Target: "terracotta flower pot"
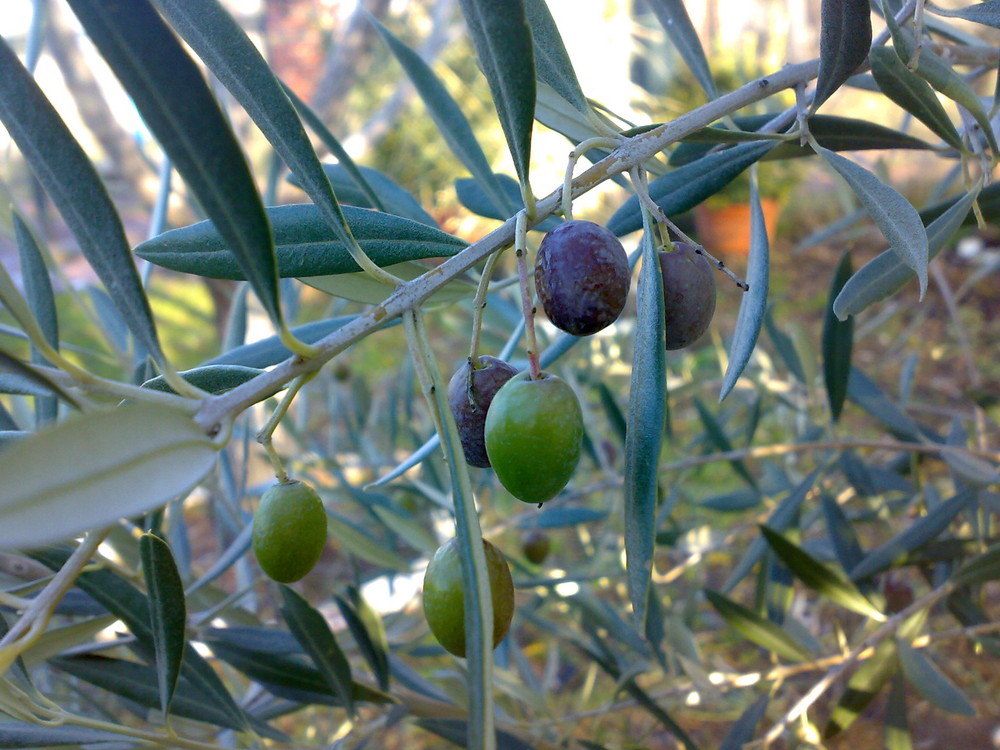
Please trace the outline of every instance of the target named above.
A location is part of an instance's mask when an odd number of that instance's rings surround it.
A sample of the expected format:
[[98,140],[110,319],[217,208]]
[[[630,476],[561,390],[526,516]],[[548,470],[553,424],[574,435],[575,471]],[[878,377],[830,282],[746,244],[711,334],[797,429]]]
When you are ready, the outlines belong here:
[[[750,230],[750,203],[735,203],[716,207],[703,204],[696,206],[693,212],[698,241],[713,255],[745,255],[749,252]],[[772,198],[761,199],[761,205],[769,240],[774,241],[780,209],[778,202]]]

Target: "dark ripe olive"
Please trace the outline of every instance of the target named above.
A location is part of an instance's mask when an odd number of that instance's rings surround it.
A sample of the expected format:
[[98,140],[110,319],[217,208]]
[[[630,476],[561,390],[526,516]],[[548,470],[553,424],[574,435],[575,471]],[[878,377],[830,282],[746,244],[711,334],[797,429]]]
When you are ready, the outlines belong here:
[[666,349],[670,350],[679,349],[690,345],[703,335],[712,320],[716,304],[716,286],[712,268],[704,255],[697,253],[693,247],[684,243],[676,243],[673,251],[660,251],[659,256],[663,285]]
[[630,272],[627,256],[619,240],[607,229],[593,222],[572,220],[565,222],[546,234],[540,245],[535,264],[535,285],[543,308],[550,321],[560,329],[577,336],[593,334],[615,322],[625,306],[630,284]]
[[537,565],[542,563],[547,557],[551,548],[551,544],[549,536],[543,532],[538,530],[534,530],[525,535],[522,541],[522,552],[528,561]]
[[467,361],[453,374],[448,387],[448,400],[456,422],[466,461],[473,466],[484,468],[491,466],[486,450],[484,432],[487,411],[496,392],[519,371],[507,362],[491,356],[478,357],[480,368],[473,370]]

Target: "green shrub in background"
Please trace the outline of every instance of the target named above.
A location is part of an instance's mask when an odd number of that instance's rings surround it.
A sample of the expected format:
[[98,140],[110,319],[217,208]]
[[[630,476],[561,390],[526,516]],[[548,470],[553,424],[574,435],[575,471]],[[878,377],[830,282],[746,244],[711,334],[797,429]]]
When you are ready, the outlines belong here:
[[[845,731],[880,691],[889,693],[883,720],[887,747],[911,747],[908,709],[919,699],[956,715],[997,708],[994,695],[947,668],[948,646],[967,640],[983,660],[998,655],[997,430],[992,351],[975,352],[963,322],[962,295],[991,269],[973,271],[956,292],[933,260],[961,229],[997,217],[995,96],[986,96],[1000,53],[949,19],[1000,26],[993,1],[948,11],[919,3],[878,5],[854,0],[823,0],[818,56],[720,92],[682,2],[648,3],[708,101],[665,123],[632,126],[588,100],[544,0],[460,0],[462,20],[491,93],[516,177],[494,173],[459,102],[420,56],[372,16],[378,37],[406,72],[453,156],[467,173],[454,187],[468,211],[502,223],[471,243],[442,229],[429,209],[385,174],[354,163],[319,117],[282,85],[242,29],[216,0],[68,0],[76,19],[128,93],[163,153],[161,202],[171,196],[170,166],[204,221],[164,232],[162,209],[151,216],[151,239],[131,248],[119,213],[91,161],[31,75],[44,25],[34,25],[25,64],[6,41],[0,45],[0,120],[101,284],[55,301],[51,255],[15,193],[8,227],[19,251],[23,287],[0,265],[0,296],[9,317],[0,340],[0,629],[0,743],[4,746],[324,747],[435,746],[439,739],[470,748],[766,747],[778,741],[815,747]],[[529,376],[554,371],[581,403],[582,457],[566,488],[541,508],[515,501],[488,469],[468,468],[447,395],[448,376],[482,352],[512,361]],[[872,222],[885,250],[865,260],[847,253],[822,285],[827,297],[814,348],[788,335],[798,322],[769,300],[771,246],[759,208],[757,162],[797,158],[819,163],[855,196],[855,222]],[[627,243],[636,283],[635,304],[598,336],[578,338],[537,322],[530,277],[540,233],[573,216],[573,200],[612,180],[621,183],[620,203],[605,225]],[[701,247],[720,274],[720,307],[711,336],[668,359],[669,325],[685,295],[664,297],[660,258],[678,240],[698,246],[671,221],[746,174],[752,211],[745,276],[739,276]],[[899,366],[897,388],[879,384],[854,357],[860,337],[905,311],[912,327],[934,322],[923,296],[938,288],[972,387],[947,409],[923,409],[916,365],[931,343],[920,337]],[[315,486],[326,509],[329,545],[297,590],[267,580],[251,553],[254,506],[275,480]],[[461,567],[466,658],[452,658],[433,640],[411,591],[438,545],[454,534]],[[227,300],[217,348],[197,366],[180,373],[160,332],[168,312],[197,308],[160,268],[209,279]],[[260,130],[311,203],[266,207],[244,150],[194,55]],[[867,149],[923,151],[951,168],[934,204],[918,210],[886,180],[842,153]],[[495,651],[484,536],[507,553],[517,593],[511,632]],[[932,134],[921,138],[835,110],[844,85],[874,91]],[[528,180],[535,119],[576,143],[565,176]],[[315,533],[313,505],[280,534]],[[519,552],[519,539],[554,538],[546,556]],[[248,341],[256,310],[270,323],[272,337]],[[321,165],[306,128],[334,154],[337,165]],[[88,333],[68,341],[64,320],[84,316]],[[897,356],[896,342],[879,340],[865,351]],[[170,284],[158,302],[151,291],[162,275]],[[797,104],[768,106],[792,90]]]

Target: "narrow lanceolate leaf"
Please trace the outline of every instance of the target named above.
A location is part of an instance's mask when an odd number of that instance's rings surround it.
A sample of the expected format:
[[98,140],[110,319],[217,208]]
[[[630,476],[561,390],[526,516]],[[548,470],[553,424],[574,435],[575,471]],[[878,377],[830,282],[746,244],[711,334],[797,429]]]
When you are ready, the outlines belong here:
[[880,621],[884,619],[883,614],[843,575],[820,562],[782,535],[762,525],[761,531],[768,544],[778,557],[799,580],[828,599],[855,612]]
[[64,539],[85,530],[105,526],[122,517],[142,513],[192,489],[214,465],[217,448],[189,415],[165,406],[138,404],[72,418],[7,447],[0,456],[0,476],[18,478],[0,486],[0,548],[32,547]]
[[1000,0],[985,0],[979,4],[975,3],[954,9],[935,7],[928,10],[943,15],[957,17],[970,21],[1000,29]]
[[[998,146],[988,114],[976,91],[950,64],[946,62],[935,52],[925,44],[916,58],[915,72],[930,83],[933,88],[966,109],[976,121],[994,153],[998,152]],[[901,26],[891,12],[884,14],[887,26],[890,31],[896,52],[903,63],[911,67],[916,49],[916,43],[910,30]],[[884,11],[886,0],[883,0]]]
[[838,560],[843,570],[850,570],[863,559],[864,553],[859,543],[853,526],[842,508],[832,496],[823,493],[821,497],[821,503],[825,518],[829,536]]
[[[147,708],[159,709],[156,675],[151,667],[136,662],[110,658],[94,654],[51,659],[50,664],[65,672]],[[186,680],[181,680],[176,691],[172,708],[174,715],[236,730],[245,729],[244,725],[216,707],[203,692]]]
[[[834,151],[852,151],[882,149],[928,150],[932,146],[925,141],[894,129],[867,120],[833,115],[814,115],[809,118],[809,129],[811,134],[821,146]],[[777,138],[776,134],[758,134],[754,132],[772,120],[779,113],[732,117],[733,122],[741,130],[735,131],[716,125],[696,132],[686,137],[672,152],[669,159],[670,166],[681,166],[704,156],[717,144]],[[814,156],[815,152],[807,145],[802,145],[797,141],[782,141],[761,160],[766,161]]]
[[905,681],[899,673],[893,676],[886,708],[884,724],[884,740],[885,750],[912,750],[912,744],[907,717]]
[[[733,445],[722,426],[712,413],[706,407],[701,400],[696,397],[694,403],[708,439],[713,443],[719,451],[728,453],[734,449]],[[752,487],[756,489],[758,484],[750,473],[745,463],[740,459],[734,459],[729,462],[733,469]]]
[[[349,169],[342,164],[323,164],[322,168],[341,202],[348,205],[374,209],[404,217],[438,229],[438,224],[413,196],[384,174],[372,168],[355,166],[353,170]],[[287,178],[290,183],[301,188],[305,186],[303,182],[293,172]],[[357,180],[357,175],[361,176],[366,187],[360,187]]]
[[337,642],[324,617],[301,596],[288,586],[280,586],[283,603],[281,610],[284,618],[296,639],[302,646],[331,689],[338,697],[349,713],[354,713],[352,692],[353,684],[349,662]]
[[[279,273],[282,278],[320,276],[362,271],[345,245],[340,242],[312,203],[272,207],[268,209],[274,227]],[[426,225],[397,216],[372,210],[344,206],[343,211],[355,237],[371,259],[381,267],[429,257],[451,256],[467,246],[463,240]],[[215,278],[240,280],[246,278],[242,266],[212,222],[207,221],[166,232],[136,247],[136,254],[155,264],[174,270]]]
[[[669,217],[688,210],[721,190],[752,164],[759,160],[775,146],[775,142],[743,143],[721,152],[710,154],[696,161],[673,170],[649,184],[650,195]],[[634,195],[620,207],[607,223],[608,229],[619,236],[635,231],[642,226],[642,215],[638,199]]]
[[963,563],[950,579],[956,586],[972,586],[989,581],[1000,579],[1000,544],[994,544],[985,551]]
[[658,467],[666,412],[665,406],[667,398],[662,281],[656,249],[647,234],[643,240],[643,255],[638,287],[637,318],[625,448],[625,547],[629,593],[638,629],[643,629],[651,579],[655,539]]
[[[77,586],[125,624],[137,641],[137,650],[144,659],[151,662],[155,657],[155,642],[148,598],[136,587],[107,568],[83,572],[76,581]],[[199,700],[205,707],[228,718],[216,723],[233,728],[244,728],[247,724],[247,718],[227,690],[221,679],[210,664],[187,642],[181,667],[182,673],[177,690],[184,691],[183,685],[188,684],[200,694]],[[65,548],[50,548],[33,551],[30,555],[53,570],[60,570],[70,555]],[[156,676],[150,674],[147,681],[151,707],[160,707]],[[182,715],[175,695],[173,710],[176,715]]]
[[196,52],[216,76],[234,95],[297,178],[305,191],[309,194],[323,218],[345,246],[354,250],[349,228],[330,182],[312,146],[293,105],[259,51],[232,17],[217,0],[192,3],[185,0],[153,0],[173,27]]
[[[292,352],[283,344],[280,337],[276,335],[228,350],[204,364],[204,367],[219,365],[256,368],[265,368],[278,363],[292,356]],[[298,339],[306,343],[315,343],[336,330],[356,319],[357,315],[349,315],[315,321],[294,328],[290,331]],[[399,324],[397,320],[387,325]]]
[[580,112],[587,116],[592,112],[591,107],[579,83],[561,36],[545,0],[525,0],[526,16],[531,29],[534,47],[536,75],[538,79],[548,85]]
[[763,695],[748,707],[739,717],[726,736],[719,750],[741,750],[752,741],[759,723],[764,716],[770,699],[770,695]]
[[[802,504],[813,490],[820,473],[818,469],[812,472],[799,483],[778,505],[766,521],[766,526],[775,531],[782,532],[789,528],[797,516]],[[727,592],[732,590],[750,571],[760,560],[768,549],[768,545],[763,536],[758,536],[750,545],[744,556],[733,570],[723,587],[723,591]]]
[[961,151],[965,149],[962,139],[946,111],[929,84],[906,66],[893,49],[879,45],[870,51],[871,72],[880,90],[890,99],[919,120],[951,146]]
[[854,73],[867,57],[872,40],[871,12],[868,0],[822,0],[821,8],[820,47],[820,60],[814,100],[810,111],[814,111]]
[[[460,203],[474,213],[489,218],[506,221],[513,212],[524,207],[517,181],[505,174],[495,174],[500,190],[506,195],[506,204],[498,205],[489,193],[485,191],[477,180],[470,178],[460,178],[455,181],[456,194]],[[539,231],[548,231],[563,221],[559,216],[550,216],[532,228]]]
[[[331,275],[299,277],[302,282],[329,295],[368,304],[379,304],[392,294],[393,289],[365,273],[343,273]],[[456,278],[441,286],[424,301],[429,304],[446,304],[465,298],[472,299],[477,289],[477,284],[462,278]],[[385,266],[386,270],[402,281],[411,281],[433,269],[419,262],[407,262]]]
[[80,410],[80,405],[75,398],[39,370],[0,349],[0,373],[8,371],[18,376],[15,381],[0,374],[0,392],[9,393],[20,393],[26,395],[44,395],[48,393],[58,396],[67,403]]
[[850,374],[853,343],[853,318],[839,321],[834,311],[834,304],[841,290],[850,277],[852,272],[850,252],[846,252],[842,257],[833,275],[824,318],[822,333],[822,354],[824,382],[833,422],[838,421],[846,398],[848,381]]
[[[196,387],[209,393],[216,394],[222,393],[243,384],[263,373],[263,369],[234,365],[209,365],[178,373],[182,378]],[[142,387],[165,392],[174,392],[162,375],[143,382]]]
[[920,284],[920,296],[922,300],[927,285],[928,241],[925,229],[916,210],[905,198],[866,169],[832,151],[819,147],[818,152],[846,181],[890,244],[891,248],[901,260],[916,273]]
[[[838,319],[842,320],[893,294],[913,278],[913,271],[901,261],[898,255],[891,250],[886,250],[861,267],[843,286],[834,301],[833,310]],[[979,193],[978,186],[953,203],[927,227],[928,247],[928,260],[935,258],[965,221]]]
[[71,0],[70,4],[87,33],[131,97],[144,120],[225,241],[243,275],[249,281],[276,327],[282,322],[273,238],[265,211],[245,157],[226,118],[194,61],[148,0]]
[[966,716],[976,716],[976,710],[965,695],[954,684],[931,660],[904,640],[898,640],[897,645],[900,661],[904,675],[923,697],[938,707],[948,712]]
[[729,359],[719,397],[720,403],[733,388],[748,363],[756,345],[766,312],[769,283],[769,243],[758,192],[756,178],[751,183],[751,210],[750,243],[747,277],[749,288],[742,297],[729,354]]
[[531,139],[535,108],[536,82],[532,32],[527,20],[524,0],[459,0],[482,70],[488,82],[521,186],[527,186],[530,156]]
[[54,746],[70,746],[102,748],[106,745],[121,746],[122,735],[114,732],[97,730],[83,727],[42,725],[15,721],[6,721],[0,724],[0,748],[30,748]]
[[685,7],[683,0],[646,0],[670,39],[691,71],[698,83],[710,100],[716,98],[717,94],[707,59],[698,36]]
[[866,555],[864,559],[850,571],[851,580],[857,581],[870,577],[889,567],[894,563],[905,558],[908,553],[918,549],[941,534],[954,519],[960,513],[977,498],[977,489],[967,488],[935,507],[904,530]]
[[898,673],[900,666],[897,646],[898,640],[911,640],[917,636],[927,617],[927,610],[921,610],[910,617],[900,626],[897,639],[887,639],[880,644],[870,658],[862,662],[855,672],[851,675],[843,692],[823,731],[823,739],[830,739],[849,727],[876,696],[889,679]]
[[0,119],[39,181],[60,212],[87,260],[108,291],[134,336],[158,362],[163,358],[148,300],[135,267],[121,221],[94,167],[61,118],[6,42],[0,38]]
[[508,211],[508,218],[516,209],[505,198],[486,157],[463,111],[427,63],[414,51],[402,42],[374,17],[369,17],[412,82],[449,147],[495,204]]
[[774,622],[761,617],[749,609],[714,591],[705,589],[704,593],[709,602],[731,627],[757,645],[776,654],[782,658],[792,661],[810,661],[814,656],[810,651]]
[[58,350],[58,324],[55,300],[52,285],[44,258],[33,234],[18,212],[14,211],[12,217],[18,249],[25,294],[29,306],[46,340],[53,348]]
[[140,540],[140,549],[143,573],[148,593],[150,621],[155,649],[155,662],[161,709],[164,714],[168,713],[181,671],[186,641],[186,611],[184,585],[170,549],[166,542],[154,535],[146,533]]

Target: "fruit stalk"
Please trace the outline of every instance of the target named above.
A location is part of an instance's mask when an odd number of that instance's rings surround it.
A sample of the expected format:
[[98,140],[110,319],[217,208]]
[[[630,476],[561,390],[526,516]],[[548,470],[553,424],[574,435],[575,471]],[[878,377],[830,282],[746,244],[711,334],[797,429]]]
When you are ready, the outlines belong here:
[[537,340],[534,322],[534,314],[535,310],[531,293],[528,282],[528,275],[526,257],[526,212],[522,211],[518,214],[515,229],[515,249],[520,290],[522,302],[522,311],[525,323],[526,348],[529,365],[530,378],[534,380],[539,378],[541,370],[538,354]]

